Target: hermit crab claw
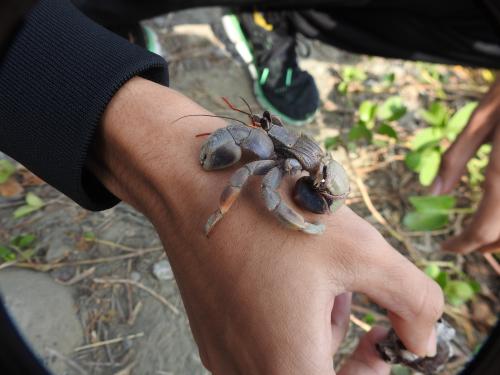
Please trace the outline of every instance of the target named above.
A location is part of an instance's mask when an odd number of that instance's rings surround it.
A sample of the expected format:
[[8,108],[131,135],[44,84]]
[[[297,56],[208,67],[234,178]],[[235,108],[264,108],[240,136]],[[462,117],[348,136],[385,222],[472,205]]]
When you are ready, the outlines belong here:
[[328,212],[334,212],[342,206],[350,191],[349,179],[342,165],[334,160],[329,154],[322,160],[315,176],[308,176],[300,178],[296,183],[293,194],[293,198],[296,204],[309,211],[320,214]]

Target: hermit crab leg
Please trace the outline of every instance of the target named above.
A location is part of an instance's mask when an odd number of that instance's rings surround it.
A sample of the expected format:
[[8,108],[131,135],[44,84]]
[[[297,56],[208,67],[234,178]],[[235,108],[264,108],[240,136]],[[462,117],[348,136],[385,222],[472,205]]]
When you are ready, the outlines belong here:
[[243,187],[251,175],[263,175],[277,165],[277,161],[273,160],[259,160],[257,161],[251,162],[238,169],[230,178],[230,182],[223,191],[220,197],[219,209],[210,216],[205,226],[205,233],[207,237],[213,228],[223,217],[226,212],[227,212],[238,197]]
[[281,197],[278,191],[279,186],[285,173],[281,167],[274,167],[264,176],[262,184],[262,193],[267,208],[286,226],[292,229],[302,231],[311,234],[322,234],[325,228],[323,224],[315,224],[305,221],[303,217],[284,202]]

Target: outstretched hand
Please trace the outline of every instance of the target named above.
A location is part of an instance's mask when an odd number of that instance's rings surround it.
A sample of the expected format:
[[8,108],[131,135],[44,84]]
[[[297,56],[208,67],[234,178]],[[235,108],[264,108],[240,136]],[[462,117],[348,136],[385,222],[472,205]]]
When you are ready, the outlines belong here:
[[[205,222],[215,207],[233,169],[207,173],[200,167],[198,159],[202,139],[195,137],[226,125],[219,119],[196,117],[174,122],[183,115],[209,113],[185,97],[171,90],[135,77],[119,91],[107,108],[90,165],[91,169],[112,192],[144,213],[155,225],[171,262],[203,364],[216,375],[247,374],[335,374],[332,357],[343,340],[348,327],[352,292],[362,292],[387,311],[392,325],[408,349],[421,356],[436,354],[434,323],[442,315],[443,299],[440,287],[388,244],[373,227],[345,206],[332,215],[304,215],[315,221],[320,220],[326,224],[325,234],[316,237],[283,228],[267,211],[261,199],[258,178],[248,184],[237,201],[208,239],[204,234]],[[374,344],[385,336],[384,329],[376,328],[361,339],[359,347],[338,373],[345,375],[389,374],[390,367],[377,356]],[[292,181],[282,193],[287,198]]]
[[483,197],[478,209],[469,225],[459,235],[448,240],[441,245],[444,250],[460,253],[469,253],[476,250],[483,252],[500,251],[500,80],[497,80],[482,100],[473,114],[468,124],[444,155],[440,170],[431,188],[432,194],[447,194],[457,185],[461,177],[465,172],[468,161],[474,156],[481,145],[488,142],[492,143],[492,150],[489,163],[486,172]]

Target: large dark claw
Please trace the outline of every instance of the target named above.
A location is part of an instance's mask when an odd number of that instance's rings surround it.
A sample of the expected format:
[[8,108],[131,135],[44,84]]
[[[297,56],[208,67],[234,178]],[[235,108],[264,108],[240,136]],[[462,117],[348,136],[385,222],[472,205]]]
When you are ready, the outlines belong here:
[[312,177],[307,176],[301,178],[296,182],[293,193],[293,199],[296,204],[302,208],[309,211],[319,214],[323,214],[329,211],[329,205],[325,198],[316,190],[314,189],[313,182],[314,181]]

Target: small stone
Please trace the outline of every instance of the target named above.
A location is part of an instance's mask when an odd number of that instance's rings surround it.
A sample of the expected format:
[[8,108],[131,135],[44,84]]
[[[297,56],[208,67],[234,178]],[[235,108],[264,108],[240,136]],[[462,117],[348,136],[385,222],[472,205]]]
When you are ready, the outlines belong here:
[[154,264],[153,269],[153,273],[157,279],[162,280],[172,280],[174,277],[170,264],[167,260],[162,260]]
[[72,239],[65,237],[57,237],[52,240],[45,256],[46,263],[52,263],[60,260],[69,255],[74,249],[75,245]]
[[141,276],[139,272],[133,271],[130,274],[131,281],[132,280],[136,282],[139,282],[141,278]]

